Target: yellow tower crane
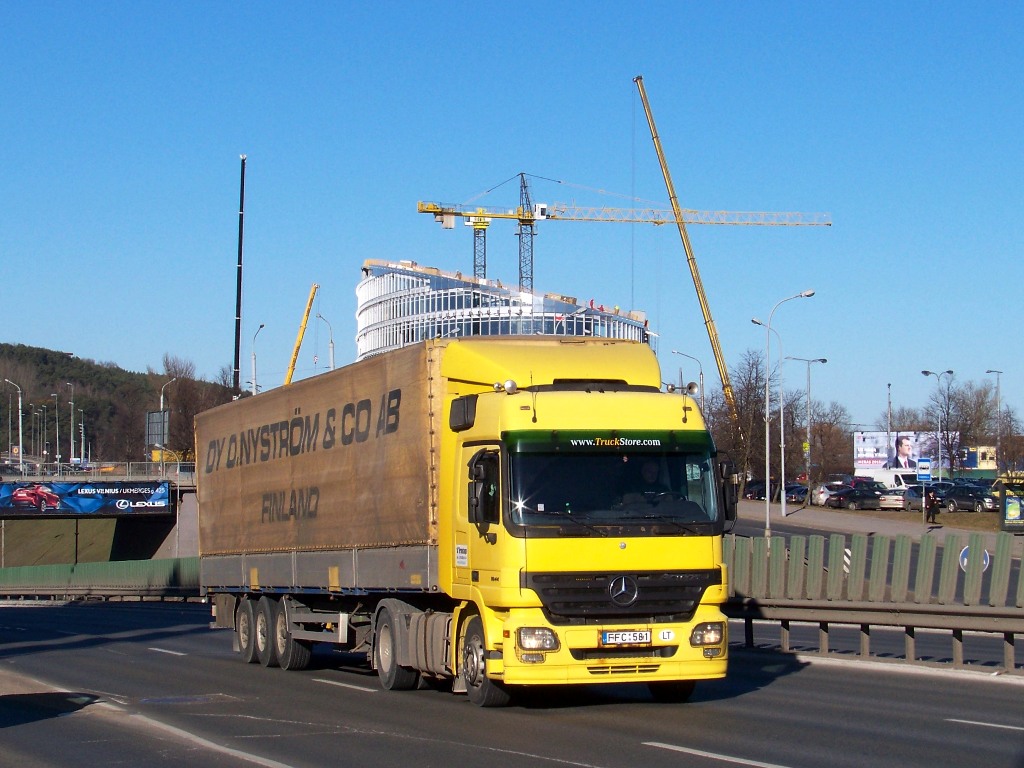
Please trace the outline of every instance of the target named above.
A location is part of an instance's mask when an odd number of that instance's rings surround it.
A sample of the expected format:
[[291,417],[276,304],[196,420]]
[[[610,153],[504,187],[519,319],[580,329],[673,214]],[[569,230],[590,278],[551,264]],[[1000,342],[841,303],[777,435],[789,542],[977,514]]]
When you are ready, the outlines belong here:
[[420,201],[417,205],[417,212],[429,214],[446,229],[453,229],[457,218],[462,218],[474,231],[474,277],[486,278],[486,231],[492,219],[510,219],[518,222],[520,231],[520,288],[532,292],[532,236],[534,222],[548,220],[662,224],[675,223],[678,229],[716,363],[722,383],[724,396],[734,427],[739,430],[738,413],[727,367],[686,228],[686,224],[758,226],[831,226],[831,217],[825,213],[705,211],[680,208],[641,77],[637,76],[634,80],[638,87],[669,196],[671,209],[638,208],[583,207],[562,203],[531,203],[525,174],[520,174],[521,188],[520,205],[516,208],[483,207]]

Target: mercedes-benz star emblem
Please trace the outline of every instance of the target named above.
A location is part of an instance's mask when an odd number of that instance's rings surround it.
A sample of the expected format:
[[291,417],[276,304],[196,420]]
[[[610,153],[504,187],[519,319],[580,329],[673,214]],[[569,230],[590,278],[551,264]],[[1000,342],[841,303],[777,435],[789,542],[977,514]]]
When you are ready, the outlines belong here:
[[608,592],[611,602],[618,607],[627,607],[633,604],[637,600],[639,591],[636,581],[632,577],[626,576],[617,576],[609,583]]

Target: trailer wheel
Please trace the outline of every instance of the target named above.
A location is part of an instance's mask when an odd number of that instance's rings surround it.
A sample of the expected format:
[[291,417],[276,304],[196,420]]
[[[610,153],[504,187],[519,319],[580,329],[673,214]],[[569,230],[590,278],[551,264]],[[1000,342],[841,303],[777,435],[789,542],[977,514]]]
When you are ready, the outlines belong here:
[[380,613],[378,618],[374,645],[375,665],[383,688],[387,690],[410,690],[416,688],[419,682],[419,673],[414,669],[399,665],[397,661],[397,644],[395,620],[390,611],[385,608]]
[[255,625],[253,602],[247,598],[243,598],[236,609],[235,622],[235,628],[241,660],[245,663],[254,663],[257,659],[255,645]]
[[481,618],[474,616],[463,624],[460,636],[460,675],[463,679],[470,701],[481,707],[499,707],[508,705],[511,697],[505,686],[486,677],[486,647]]
[[670,703],[683,703],[689,700],[693,693],[696,685],[694,681],[662,681],[656,682],[648,683],[648,688],[655,702]]
[[273,600],[267,596],[262,596],[259,601],[255,613],[255,623],[254,642],[258,659],[261,664],[266,667],[275,667],[279,664],[273,639],[274,614],[275,610]]
[[273,629],[273,640],[275,648],[275,654],[282,669],[289,670],[301,670],[308,667],[311,657],[311,644],[307,641],[302,641],[294,639],[290,631],[285,598],[276,602]]

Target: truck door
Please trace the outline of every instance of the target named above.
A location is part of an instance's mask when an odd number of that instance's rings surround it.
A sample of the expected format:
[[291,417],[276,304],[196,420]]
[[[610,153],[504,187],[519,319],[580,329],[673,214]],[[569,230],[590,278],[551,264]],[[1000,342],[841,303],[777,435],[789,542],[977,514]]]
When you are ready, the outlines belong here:
[[462,497],[464,502],[458,512],[456,530],[456,581],[475,586],[483,590],[496,589],[500,586],[503,543],[507,540],[502,527],[503,485],[502,487],[500,454],[497,446],[487,447],[476,446],[463,449],[460,464],[462,468],[462,481],[466,490]]

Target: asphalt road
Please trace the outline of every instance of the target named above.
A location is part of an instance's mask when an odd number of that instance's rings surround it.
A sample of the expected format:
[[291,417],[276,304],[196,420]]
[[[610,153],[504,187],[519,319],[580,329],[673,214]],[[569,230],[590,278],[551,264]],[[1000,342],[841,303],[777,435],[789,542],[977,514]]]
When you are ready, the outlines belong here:
[[1024,680],[973,673],[903,671],[887,665],[846,662],[813,662],[763,651],[734,651],[730,675],[725,681],[703,684],[688,704],[655,704],[644,689],[626,686],[533,692],[508,709],[483,710],[445,691],[383,692],[374,676],[356,657],[335,653],[316,654],[313,667],[297,673],[242,664],[231,651],[230,633],[207,629],[208,609],[203,605],[93,603],[64,606],[0,608],[0,763],[6,766],[144,765],[149,766],[319,766],[344,764],[382,766],[586,766],[610,768],[740,765],[842,768],[846,766],[975,766],[1024,768]]

